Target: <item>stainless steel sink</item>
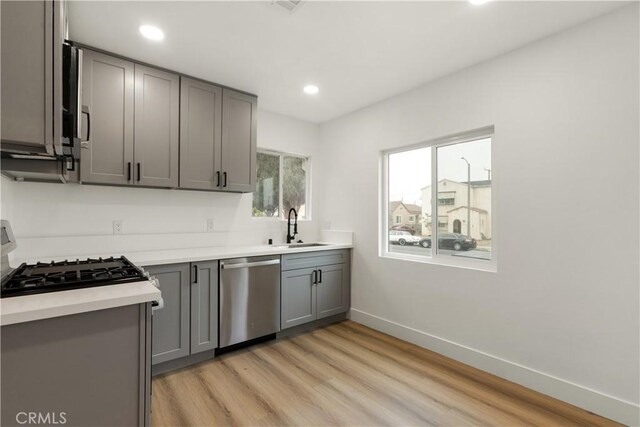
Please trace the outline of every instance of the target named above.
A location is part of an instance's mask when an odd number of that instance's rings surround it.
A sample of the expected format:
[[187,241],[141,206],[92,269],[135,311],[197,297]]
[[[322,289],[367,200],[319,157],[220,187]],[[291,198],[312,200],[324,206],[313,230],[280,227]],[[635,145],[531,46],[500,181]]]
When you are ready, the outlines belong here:
[[320,243],[292,243],[290,244],[286,244],[276,245],[278,247],[301,248],[312,247],[314,247],[328,246],[328,244]]

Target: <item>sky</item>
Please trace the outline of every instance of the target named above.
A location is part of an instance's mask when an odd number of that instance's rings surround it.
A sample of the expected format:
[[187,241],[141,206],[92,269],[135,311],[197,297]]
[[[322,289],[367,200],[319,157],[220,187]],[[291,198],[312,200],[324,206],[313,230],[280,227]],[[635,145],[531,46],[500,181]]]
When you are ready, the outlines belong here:
[[[431,184],[431,148],[427,147],[389,155],[389,191],[390,201],[401,201],[421,205],[422,189]],[[489,174],[485,169],[491,169],[491,138],[481,140],[446,146],[438,148],[438,179],[449,179],[454,181],[467,182],[467,163],[460,157],[465,157],[471,165],[471,180],[486,180]]]

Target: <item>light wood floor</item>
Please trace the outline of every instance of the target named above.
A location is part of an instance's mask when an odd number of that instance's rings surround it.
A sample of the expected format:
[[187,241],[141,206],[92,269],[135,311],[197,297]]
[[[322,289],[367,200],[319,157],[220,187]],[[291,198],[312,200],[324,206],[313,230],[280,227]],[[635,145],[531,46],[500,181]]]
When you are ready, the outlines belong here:
[[618,425],[613,422],[439,355],[350,321],[346,321],[289,338],[266,343],[228,354],[192,367],[156,377],[153,381],[152,426],[281,426],[360,426],[439,425],[443,426],[490,425],[513,426]]

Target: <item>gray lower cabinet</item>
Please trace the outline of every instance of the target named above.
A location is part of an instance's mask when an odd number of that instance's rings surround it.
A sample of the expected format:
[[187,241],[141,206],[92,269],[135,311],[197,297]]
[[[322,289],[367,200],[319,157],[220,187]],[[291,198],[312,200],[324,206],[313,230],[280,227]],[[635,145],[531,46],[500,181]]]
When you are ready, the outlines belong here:
[[3,150],[7,150],[46,154],[62,153],[60,134],[61,130],[62,98],[61,79],[62,37],[61,1],[2,1],[0,5],[1,27],[1,118],[1,135]]
[[154,312],[153,317],[152,363],[156,364],[166,362],[208,350],[214,350],[218,345],[218,261],[204,261],[206,262],[186,263],[145,267],[145,270],[158,279],[165,307]]
[[316,300],[315,269],[310,268],[287,271],[281,272],[281,330],[316,320],[317,316],[316,307]]
[[214,350],[218,345],[218,261],[209,261],[205,262],[191,263],[192,274],[191,295],[191,334],[190,353],[193,354],[208,350]]
[[83,77],[82,94],[84,115],[83,120],[83,134],[88,141],[82,143],[80,168],[82,183],[129,185],[170,188],[179,186],[179,75],[136,64],[126,60],[90,50],[83,49]]
[[349,264],[338,264],[334,265],[322,266],[318,268],[318,282],[316,286],[316,305],[317,319],[328,317],[337,314],[346,312],[349,308],[350,291],[349,280]]
[[[289,328],[327,317],[347,312],[350,307],[350,273],[349,250],[342,251],[327,251],[286,255],[282,257],[282,269],[281,278],[282,294],[281,329]],[[336,260],[342,260],[340,264],[330,264]]]
[[151,303],[145,303],[52,318],[5,326],[1,327],[2,350],[0,403],[2,407],[0,425],[7,426],[34,424],[27,421],[28,413],[35,413],[42,417],[38,423],[44,425],[66,424],[72,426],[148,426],[150,421],[150,350]]
[[181,77],[180,110],[180,188],[202,190],[216,190],[222,184],[221,177],[222,99],[222,88],[203,82],[185,77]]
[[81,144],[81,181],[88,183],[125,185],[133,183],[132,169],[134,160],[134,63],[90,50],[83,50],[83,73],[82,102],[85,113],[83,119],[83,134],[87,141]]
[[223,93],[222,116],[222,139],[221,146],[222,190],[236,192],[254,192],[256,183],[257,137],[257,97],[224,88]]
[[190,308],[191,304],[190,285],[190,265],[186,263],[178,264],[144,267],[149,274],[157,278],[165,306],[161,310],[157,310],[153,313],[152,346],[152,364],[164,362],[189,355],[190,351]]

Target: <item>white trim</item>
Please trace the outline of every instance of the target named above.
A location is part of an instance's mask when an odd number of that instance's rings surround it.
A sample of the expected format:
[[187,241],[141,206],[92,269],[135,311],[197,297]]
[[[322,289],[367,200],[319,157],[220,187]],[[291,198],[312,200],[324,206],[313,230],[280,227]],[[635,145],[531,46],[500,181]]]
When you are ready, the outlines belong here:
[[484,127],[462,132],[448,136],[440,137],[391,149],[382,150],[382,154],[392,154],[407,151],[413,149],[435,146],[443,146],[460,143],[467,142],[492,136],[495,132],[494,125]]
[[379,171],[378,176],[380,177],[378,183],[378,206],[379,210],[378,219],[378,227],[379,231],[378,236],[378,255],[383,256],[388,250],[388,231],[389,209],[387,192],[388,194],[388,169],[387,165],[388,161],[388,154],[382,151],[379,157],[378,167]]
[[349,314],[350,319],[356,322],[456,360],[531,389],[569,403],[589,411],[627,425],[635,426],[640,425],[640,405],[598,391],[593,389],[517,363],[414,328],[409,327],[351,307]]
[[[418,255],[396,252],[390,252],[388,251],[380,255],[381,258],[393,259],[395,260],[415,262],[427,264],[466,269],[495,273],[497,272],[497,268],[495,264],[487,260],[475,258],[471,258],[448,256],[435,257],[426,255]],[[433,244],[432,246],[432,254],[433,252]]]

